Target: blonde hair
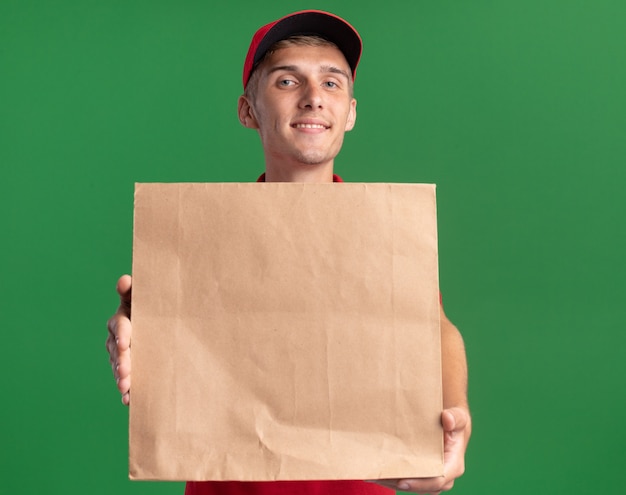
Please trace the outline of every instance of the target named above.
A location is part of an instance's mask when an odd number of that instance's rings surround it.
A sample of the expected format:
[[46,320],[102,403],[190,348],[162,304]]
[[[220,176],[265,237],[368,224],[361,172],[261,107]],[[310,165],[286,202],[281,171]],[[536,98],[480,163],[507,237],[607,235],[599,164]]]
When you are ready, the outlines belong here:
[[[297,46],[305,46],[322,47],[327,46],[339,49],[336,44],[321,37],[313,35],[295,35],[279,41],[272,45],[266,52],[261,60],[253,67],[252,72],[243,95],[251,101],[254,101],[258,87],[259,77],[260,72],[257,70],[272,54],[281,49]],[[350,97],[353,93],[353,83],[350,79]]]

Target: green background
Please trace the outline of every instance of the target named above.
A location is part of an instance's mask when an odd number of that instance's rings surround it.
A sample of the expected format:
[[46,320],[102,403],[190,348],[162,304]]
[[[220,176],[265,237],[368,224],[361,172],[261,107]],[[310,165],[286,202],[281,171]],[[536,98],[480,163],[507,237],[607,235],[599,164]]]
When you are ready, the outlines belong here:
[[104,348],[106,321],[116,307],[115,281],[131,267],[132,199],[134,181],[251,181],[263,170],[261,148],[255,133],[240,126],[235,115],[242,63],[250,37],[259,25],[300,8],[322,8],[346,17],[362,33],[365,49],[356,84],[359,118],[336,162],[338,172],[348,181],[431,182],[438,184],[441,284],[447,313],[463,332],[469,355],[474,435],[468,451],[466,475],[457,482],[454,493],[625,493],[626,429],[624,299],[626,116],[626,3],[621,0],[438,0],[221,2],[182,0],[0,1],[0,202],[2,242],[0,293],[2,332],[0,435],[0,493],[182,494],[182,484],[127,481],[127,410],[120,403]]

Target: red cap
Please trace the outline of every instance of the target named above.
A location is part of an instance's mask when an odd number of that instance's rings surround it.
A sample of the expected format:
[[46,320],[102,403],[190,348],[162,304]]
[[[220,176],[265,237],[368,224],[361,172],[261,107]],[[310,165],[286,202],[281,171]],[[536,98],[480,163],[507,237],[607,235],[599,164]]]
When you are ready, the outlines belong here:
[[352,70],[353,80],[356,75],[356,69],[361,56],[362,48],[362,41],[357,31],[348,22],[333,14],[317,10],[305,10],[290,14],[260,28],[253,37],[245,61],[243,71],[243,84],[244,90],[255,67],[271,46],[277,42],[295,35],[313,35],[321,37],[335,44],[341,50]]

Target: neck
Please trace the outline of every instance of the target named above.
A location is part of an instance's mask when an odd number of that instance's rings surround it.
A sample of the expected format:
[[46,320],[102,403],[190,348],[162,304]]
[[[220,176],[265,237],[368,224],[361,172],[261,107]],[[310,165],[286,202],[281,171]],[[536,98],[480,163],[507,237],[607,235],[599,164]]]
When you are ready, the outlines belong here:
[[326,163],[328,164],[312,165],[304,165],[284,167],[276,167],[266,163],[266,167],[265,178],[266,182],[305,182],[314,183],[333,182],[333,162]]

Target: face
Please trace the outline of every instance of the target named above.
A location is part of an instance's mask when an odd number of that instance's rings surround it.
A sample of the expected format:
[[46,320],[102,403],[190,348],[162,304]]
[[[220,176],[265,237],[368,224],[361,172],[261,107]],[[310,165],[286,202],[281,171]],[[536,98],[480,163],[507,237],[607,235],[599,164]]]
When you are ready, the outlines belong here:
[[260,135],[265,154],[267,168],[280,167],[326,165],[332,167],[333,161],[341,148],[345,132],[353,128],[356,117],[356,100],[352,98],[351,70],[341,51],[332,46],[291,46],[276,51],[256,69],[259,73],[258,85],[254,101],[248,101],[244,96],[240,101],[239,117],[242,123],[248,127],[257,129]]

